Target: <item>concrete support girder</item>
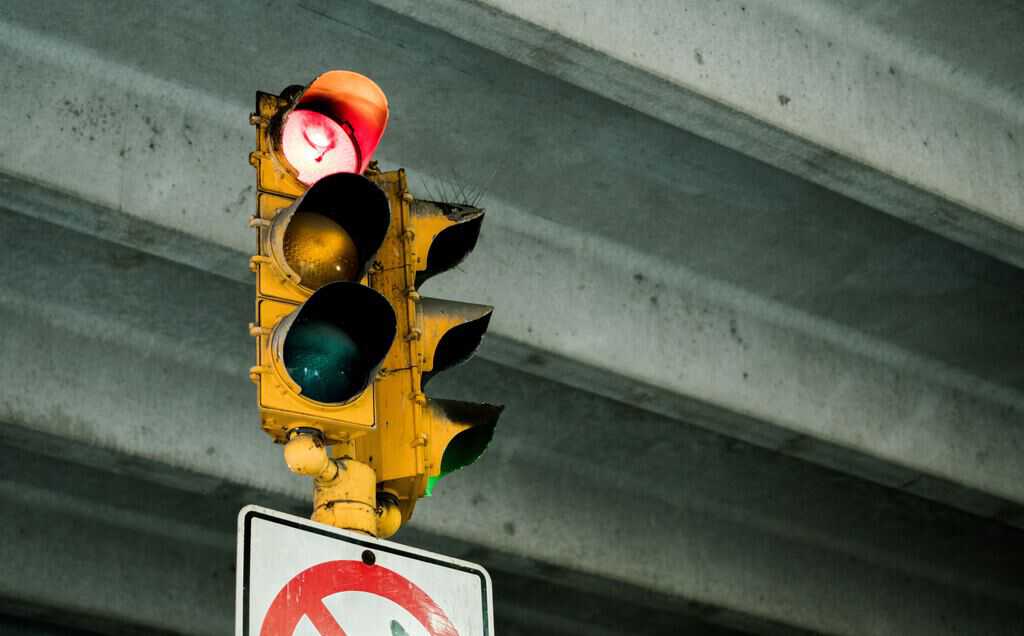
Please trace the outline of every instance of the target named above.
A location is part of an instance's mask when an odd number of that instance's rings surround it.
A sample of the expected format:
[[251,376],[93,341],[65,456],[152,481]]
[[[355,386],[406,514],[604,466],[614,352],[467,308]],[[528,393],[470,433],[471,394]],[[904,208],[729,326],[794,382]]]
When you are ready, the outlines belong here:
[[[254,87],[274,89],[312,74],[310,59],[368,69],[389,89],[396,110],[381,155],[410,167],[419,193],[441,189],[449,165],[471,185],[487,186],[488,219],[479,250],[465,271],[437,280],[427,292],[499,305],[485,356],[663,413],[987,515],[1014,520],[1024,496],[1018,456],[1024,435],[1015,424],[1023,402],[1018,388],[1024,372],[1014,356],[1024,274],[751,160],[670,127],[375,7],[354,2],[343,11],[318,3],[278,6],[273,15],[245,3],[210,11],[196,4],[123,7],[90,13],[85,5],[8,4],[0,20],[6,84],[27,88],[10,92],[0,157],[12,208],[239,280],[249,280],[242,256],[253,244],[242,224],[251,211],[252,172],[244,163],[254,135],[245,120]],[[274,66],[253,65],[256,44]],[[328,56],[315,46],[326,41],[342,43]],[[69,26],[58,35],[49,30],[55,22]]]
[[389,0],[378,4],[478,45],[819,184],[1021,267],[1024,263],[1024,99],[1019,86],[1021,50],[1016,35],[1024,26],[1021,8],[996,0],[965,4],[957,2],[889,2],[872,4],[804,0],[782,3],[741,0],[707,3],[591,1],[576,3],[512,0]]
[[[11,446],[0,444],[0,459],[5,469],[0,482],[0,509],[18,511],[16,519],[0,526],[3,545],[0,550],[0,632],[19,636],[65,634],[75,628],[74,636],[98,635],[223,634],[234,631],[235,516],[243,501],[256,501],[297,512],[306,505],[292,499],[228,488],[203,496],[117,473],[118,455],[102,468],[89,467],[33,451],[51,440],[26,430]],[[559,636],[581,629],[600,634],[618,634],[627,615],[647,634],[670,634],[675,629],[691,629],[714,636],[739,636],[735,631],[706,622],[699,612],[678,602],[674,607],[658,607],[656,599],[643,599],[639,591],[608,581],[589,581],[587,585],[569,584],[573,573],[550,567],[541,575],[535,563],[465,545],[452,538],[411,530],[403,533],[403,538],[414,545],[488,561],[493,581],[502,592],[497,604],[496,626],[502,633]],[[615,598],[615,612],[594,610]],[[557,608],[540,600],[559,598]],[[93,449],[98,458],[103,450]]]
[[[555,580],[603,580],[694,606],[702,620],[764,632],[955,634],[969,627],[993,634],[1021,630],[1021,531],[899,493],[480,359],[435,379],[430,388],[435,395],[507,403],[508,409],[492,448],[479,463],[441,483],[436,496],[418,505],[412,529],[443,537],[489,554],[529,560]],[[54,471],[22,470],[9,460],[8,493],[43,506],[51,497],[31,494],[28,484],[73,496],[77,479],[65,484],[61,461],[90,465],[129,479],[160,483],[162,490],[229,501],[216,515],[232,515],[240,501],[268,496],[293,502],[308,497],[308,485],[283,469],[280,453],[253,425],[252,388],[241,372],[251,343],[241,328],[252,296],[251,287],[19,215],[3,214],[3,234],[27,238],[3,256],[7,278],[0,289],[0,318],[7,327],[0,335],[0,409],[5,443],[53,456]],[[142,509],[134,519],[162,537],[184,536],[205,546],[217,537],[147,520],[147,503],[121,499],[115,488],[111,505]],[[3,589],[16,600],[59,607],[73,598],[41,597],[13,580]],[[104,507],[78,506],[81,511],[107,524]],[[158,612],[144,622],[155,629],[169,626]],[[20,552],[15,529],[5,546]],[[42,566],[26,562],[13,572],[34,571]],[[30,549],[20,558],[52,557]]]
[[[508,307],[492,319],[492,335],[481,354],[493,360],[742,439],[1013,523],[1021,523],[1017,458],[1023,433],[1011,423],[1021,404],[1016,394],[871,340],[686,272],[659,270],[661,264],[612,244],[577,236],[536,218],[527,223],[499,216],[491,220],[478,250],[491,258],[427,286],[426,293],[493,303]],[[230,260],[245,262],[241,254],[46,191],[20,181],[5,180],[10,201],[23,212],[178,258],[237,277]],[[8,256],[23,259],[23,287],[9,289],[11,306],[47,307],[60,316],[94,300],[80,290],[36,297],[32,255],[46,249],[44,240]],[[135,311],[97,320],[94,329],[110,329],[110,320],[141,320]],[[109,275],[128,291],[134,284],[116,269]],[[174,355],[208,355],[201,346],[192,345]],[[604,336],[622,330],[617,325],[629,325],[628,339]],[[547,297],[544,305],[558,311],[538,313],[537,299]],[[237,342],[210,343],[225,350]],[[639,281],[633,271],[648,272]],[[42,287],[56,290],[57,280]],[[251,408],[245,400],[237,408]]]
[[[252,210],[251,129],[245,124],[255,88],[274,90],[339,65],[367,72],[385,86],[395,111],[380,154],[385,167],[407,166],[418,194],[482,187],[489,214],[479,246],[464,269],[431,282],[425,293],[498,305],[488,341],[467,372],[438,376],[431,392],[510,404],[492,453],[419,507],[411,531],[441,538],[441,550],[458,544],[529,579],[540,572],[609,600],[625,589],[659,598],[669,634],[680,603],[714,624],[763,633],[993,633],[1021,631],[1020,532],[781,455],[796,456],[1019,526],[1023,524],[1020,333],[1024,272],[893,218],[895,201],[907,200],[910,221],[933,205],[951,219],[948,234],[1011,262],[1018,240],[1009,218],[970,217],[971,201],[945,208],[956,192],[926,192],[905,174],[874,170],[786,132],[767,117],[735,117],[689,87],[659,93],[707,116],[699,128],[625,100],[636,68],[581,58],[579,73],[602,72],[624,90],[611,95],[544,61],[566,38],[524,47],[535,59],[502,56],[367,2],[241,3],[32,3],[15,0],[0,9],[0,80],[9,87],[0,126],[0,236],[13,238],[0,256],[0,352],[0,428],[9,446],[29,443],[65,463],[89,465],[213,501],[226,492],[295,504],[309,493],[259,431],[246,371],[250,364],[251,277],[244,264],[254,241],[243,225]],[[484,7],[483,29],[512,24],[482,45],[501,52],[509,34],[548,35],[485,4],[454,3],[454,11]],[[121,622],[171,629],[158,609],[141,619],[125,603],[104,605]],[[58,607],[74,599],[34,595],[7,581],[4,594],[31,607]],[[55,483],[32,500],[25,521],[46,522],[45,504],[65,488]],[[523,612],[517,624],[567,632],[566,621]],[[83,519],[83,536],[118,535],[118,523]],[[999,171],[987,197],[1012,195]],[[770,161],[766,148],[781,148],[783,159],[767,165],[729,148]],[[890,213],[882,213],[807,181],[819,182]],[[981,177],[969,175],[948,185],[969,190]]]

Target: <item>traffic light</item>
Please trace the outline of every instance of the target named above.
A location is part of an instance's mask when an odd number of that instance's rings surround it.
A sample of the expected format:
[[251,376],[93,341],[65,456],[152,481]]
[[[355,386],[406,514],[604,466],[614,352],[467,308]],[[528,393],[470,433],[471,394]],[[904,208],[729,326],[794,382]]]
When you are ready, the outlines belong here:
[[257,364],[251,369],[264,430],[285,447],[286,462],[293,471],[314,477],[314,520],[387,537],[411,516],[417,499],[430,493],[441,477],[476,460],[490,441],[501,407],[427,398],[422,389],[433,375],[469,358],[476,351],[489,323],[491,307],[422,297],[418,289],[425,280],[458,264],[475,247],[484,212],[469,205],[415,200],[409,193],[404,170],[381,172],[370,162],[388,121],[387,99],[372,80],[349,71],[330,71],[306,87],[290,87],[279,95],[257,92],[257,110],[250,119],[257,128],[257,149],[249,157],[257,172],[257,212],[251,223],[257,230],[258,253],[250,261],[257,280],[256,319],[249,329],[257,339]]

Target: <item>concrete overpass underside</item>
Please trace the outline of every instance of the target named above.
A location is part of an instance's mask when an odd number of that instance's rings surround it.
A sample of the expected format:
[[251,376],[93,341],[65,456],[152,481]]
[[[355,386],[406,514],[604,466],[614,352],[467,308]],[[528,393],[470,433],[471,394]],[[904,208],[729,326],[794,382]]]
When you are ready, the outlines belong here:
[[0,7],[0,82],[5,86],[0,132],[0,320],[0,632],[16,634],[222,634],[233,629],[234,516],[245,502],[305,513],[309,485],[291,474],[258,426],[249,369],[253,282],[246,263],[255,239],[245,225],[254,208],[249,117],[255,89],[276,91],[330,68],[350,68],[371,75],[389,95],[393,118],[378,155],[385,167],[405,166],[418,194],[478,192],[489,215],[479,245],[464,267],[427,285],[425,293],[496,305],[489,336],[476,359],[430,383],[433,395],[507,404],[492,447],[479,463],[445,480],[396,540],[481,562],[494,576],[498,632],[505,634],[1012,634],[1024,632],[1024,332],[1024,187],[1024,84],[1020,83],[1022,11],[1011,3],[801,1],[656,3],[505,1],[202,3],[13,2]]

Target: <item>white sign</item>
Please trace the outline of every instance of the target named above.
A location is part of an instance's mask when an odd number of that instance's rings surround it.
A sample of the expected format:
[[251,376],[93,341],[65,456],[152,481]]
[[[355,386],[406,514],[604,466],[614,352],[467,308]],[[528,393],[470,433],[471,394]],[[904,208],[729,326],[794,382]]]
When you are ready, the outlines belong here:
[[360,534],[344,531],[264,508],[248,505],[239,513],[236,602],[236,636],[494,636],[490,577],[481,566]]

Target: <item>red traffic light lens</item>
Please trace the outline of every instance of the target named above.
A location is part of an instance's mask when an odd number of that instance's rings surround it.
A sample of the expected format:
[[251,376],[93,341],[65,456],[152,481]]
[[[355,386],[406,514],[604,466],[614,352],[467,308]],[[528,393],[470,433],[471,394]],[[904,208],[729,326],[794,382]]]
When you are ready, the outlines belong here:
[[311,185],[324,176],[340,172],[357,172],[359,161],[357,150],[348,132],[330,117],[315,111],[298,109],[291,112],[285,120],[282,131],[282,149],[286,159],[297,172],[297,178],[306,185]]

